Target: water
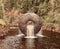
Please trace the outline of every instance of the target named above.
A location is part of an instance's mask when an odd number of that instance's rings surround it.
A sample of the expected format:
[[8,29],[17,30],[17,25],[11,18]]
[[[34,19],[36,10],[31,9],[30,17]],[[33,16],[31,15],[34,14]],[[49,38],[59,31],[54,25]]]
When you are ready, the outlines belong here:
[[20,29],[19,32],[16,36],[17,37],[23,37],[24,35],[25,34],[21,33]]
[[41,37],[47,37],[42,34],[43,33],[43,29],[41,27],[40,31],[35,35]]
[[27,25],[27,36],[24,38],[36,38],[36,36],[34,34],[34,25]]
[[27,28],[27,37],[26,35],[27,38],[22,37],[24,36],[24,33],[23,35],[19,29],[19,34],[14,35],[5,37],[5,39],[0,39],[0,49],[60,49],[60,33],[47,31],[45,30],[46,31],[42,31],[42,29],[36,34],[37,38],[33,38],[35,37],[34,32],[34,26],[32,25],[28,25]]
[[34,49],[35,47],[34,39],[32,37],[31,39],[29,38],[27,39],[26,40],[26,49]]
[[[47,36],[47,37],[41,37],[40,36],[36,38],[23,38],[22,36],[20,36],[20,34],[15,36],[8,36],[5,39],[0,39],[0,49],[60,49],[60,33],[56,33],[56,32],[49,32],[49,31],[44,31],[42,32],[42,35]],[[48,39],[47,37],[49,37]],[[2,40],[2,41],[1,41]],[[2,48],[1,48],[2,47]]]

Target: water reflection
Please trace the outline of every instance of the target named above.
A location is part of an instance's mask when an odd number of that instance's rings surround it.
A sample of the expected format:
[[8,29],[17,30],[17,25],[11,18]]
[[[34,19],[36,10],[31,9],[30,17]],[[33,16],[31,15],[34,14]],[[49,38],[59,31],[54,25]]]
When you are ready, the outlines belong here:
[[35,44],[34,41],[36,41],[32,38],[28,38],[27,40],[26,38],[26,49],[34,49],[35,48]]
[[[2,40],[2,42],[0,42],[0,47],[3,47],[0,49],[60,49],[60,33],[51,32],[53,33],[49,32],[45,32],[44,30],[44,33],[41,33],[45,36],[48,36],[46,37],[31,38],[27,38],[21,37],[19,35],[17,36],[9,36]],[[47,39],[47,37],[48,37],[48,38]],[[0,38],[0,40],[1,40],[1,39]]]
[[[47,37],[39,37],[34,39],[30,38],[26,39],[25,37],[22,42],[25,43],[24,45],[23,43],[24,49],[60,49],[60,41],[59,43],[60,39],[60,33],[52,32],[46,31],[45,33],[45,31],[41,34]],[[58,37],[57,38],[57,36],[58,36]],[[23,41],[24,41],[25,42],[23,42]]]
[[9,37],[5,39],[3,45],[4,46],[3,49],[18,49],[19,47],[19,46],[21,39],[16,37]]

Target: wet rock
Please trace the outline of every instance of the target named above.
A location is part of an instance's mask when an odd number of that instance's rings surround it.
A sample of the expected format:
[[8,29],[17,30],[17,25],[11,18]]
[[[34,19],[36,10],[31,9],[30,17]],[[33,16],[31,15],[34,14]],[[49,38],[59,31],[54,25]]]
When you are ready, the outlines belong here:
[[40,17],[34,13],[25,13],[27,14],[22,14],[24,15],[20,16],[19,25],[19,27],[22,33],[26,34],[27,28],[26,28],[28,21],[30,21],[34,22],[34,33],[38,33],[40,30],[42,25]]

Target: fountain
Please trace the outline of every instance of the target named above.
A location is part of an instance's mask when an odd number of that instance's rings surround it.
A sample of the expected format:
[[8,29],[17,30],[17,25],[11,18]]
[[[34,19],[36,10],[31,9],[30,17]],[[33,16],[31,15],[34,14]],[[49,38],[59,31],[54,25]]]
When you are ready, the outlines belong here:
[[34,13],[25,13],[27,14],[23,14],[20,18],[19,24],[19,28],[24,35],[25,33],[25,38],[36,38],[36,32],[37,34],[40,30],[42,25],[40,17]]
[[32,21],[28,21],[27,26],[27,36],[24,38],[36,38],[36,36],[34,34],[34,23]]

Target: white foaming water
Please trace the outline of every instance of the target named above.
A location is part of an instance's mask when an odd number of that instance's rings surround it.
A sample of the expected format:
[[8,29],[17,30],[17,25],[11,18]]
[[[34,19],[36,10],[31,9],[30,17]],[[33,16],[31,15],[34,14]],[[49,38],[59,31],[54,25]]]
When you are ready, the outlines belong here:
[[18,37],[23,37],[25,35],[22,33],[21,32],[19,29],[19,34],[15,36]]
[[34,25],[27,25],[27,36],[24,38],[36,38],[38,37],[34,36]]
[[41,30],[39,31],[40,32],[35,35],[41,37],[47,37],[43,35],[42,32],[42,27]]

